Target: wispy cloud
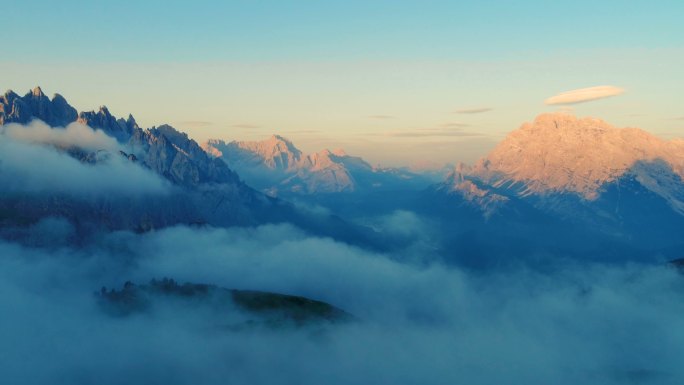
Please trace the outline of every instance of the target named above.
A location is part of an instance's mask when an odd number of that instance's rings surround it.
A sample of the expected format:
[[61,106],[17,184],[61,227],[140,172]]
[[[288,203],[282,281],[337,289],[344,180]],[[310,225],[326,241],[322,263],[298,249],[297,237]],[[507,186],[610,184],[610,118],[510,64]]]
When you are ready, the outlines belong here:
[[87,126],[80,123],[72,123],[61,129],[54,129],[43,122],[39,120],[34,120],[26,125],[11,123],[0,128],[0,133],[7,137],[20,142],[39,144],[49,144],[58,147],[68,148],[73,146],[91,151],[95,151],[103,149],[116,152],[120,149],[120,145],[111,137],[100,130],[94,130]]
[[476,114],[481,113],[488,112],[492,110],[492,108],[486,107],[481,107],[477,108],[473,108],[461,109],[455,111],[455,113],[462,114]]
[[586,102],[605,98],[620,95],[626,91],[622,88],[606,85],[604,86],[599,86],[573,90],[560,93],[545,100],[544,103],[547,105],[574,104]]
[[392,119],[396,118],[394,116],[386,115],[370,115],[369,118],[373,119],[382,120]]
[[[100,131],[78,123],[73,123],[64,128],[51,128],[42,122],[35,120],[27,125],[11,124],[5,126],[0,138],[0,182],[4,193],[38,194],[43,192],[65,194],[69,196],[84,197],[119,195],[132,196],[154,194],[166,194],[170,185],[158,175],[136,163],[130,161],[119,154],[119,146],[117,142]],[[60,150],[56,147],[65,148],[75,147],[88,151],[95,151],[97,161],[93,164],[82,162]]]

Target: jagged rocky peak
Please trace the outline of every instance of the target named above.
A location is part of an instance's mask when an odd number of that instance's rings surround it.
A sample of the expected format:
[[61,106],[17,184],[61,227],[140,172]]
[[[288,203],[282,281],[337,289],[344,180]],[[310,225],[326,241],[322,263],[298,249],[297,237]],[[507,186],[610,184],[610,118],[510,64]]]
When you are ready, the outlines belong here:
[[270,138],[268,138],[272,141],[281,142],[291,143],[292,142],[288,139],[278,134],[272,134]]
[[314,170],[319,169],[338,168],[342,171],[346,172],[350,172],[362,170],[368,172],[372,172],[376,169],[363,159],[362,158],[348,155],[343,149],[337,149],[332,151],[328,149],[323,150],[305,157],[307,164]]
[[206,143],[204,147],[206,151],[218,157],[222,157],[230,164],[242,164],[255,166],[256,165],[262,164],[268,168],[276,170],[294,170],[303,157],[302,153],[289,139],[275,134],[265,140],[259,141],[233,141],[229,143],[219,140],[211,140]]
[[11,103],[14,99],[19,97],[19,95],[15,93],[12,89],[8,89],[0,99],[1,100],[5,103]]
[[[117,139],[126,152],[121,154],[131,161],[135,161],[157,173],[175,184],[193,188],[201,184],[211,184],[235,187],[238,192],[245,189],[238,177],[223,161],[209,157],[196,142],[183,133],[168,125],[144,130],[140,128],[131,114],[125,119],[115,117],[105,105],[96,110],[78,113],[61,95],[56,94],[51,101],[38,86],[22,97],[9,90],[0,97],[0,123],[18,122],[27,123],[33,119],[39,119],[54,127],[63,126],[76,121],[102,131],[106,134]],[[104,155],[97,153],[89,153],[72,149],[69,154],[84,162],[96,162],[102,159]]]
[[[266,141],[266,145],[262,147],[273,154],[284,153],[291,153],[295,159],[301,156],[301,151],[288,139],[282,136],[274,134]],[[268,145],[272,146],[269,150]]]
[[478,165],[473,169],[483,179],[502,184],[509,182],[522,185],[524,194],[551,192],[568,192],[577,193],[588,199],[596,198],[602,185],[615,180],[627,172],[639,161],[663,160],[679,175],[684,176],[684,153],[680,147],[639,129],[633,128],[617,128],[600,119],[592,118],[578,118],[572,115],[563,113],[550,113],[538,116],[533,122],[523,124],[519,129],[512,132]]
[[454,186],[460,183],[464,182],[466,176],[472,173],[473,167],[466,165],[465,163],[459,162],[453,169],[452,171],[447,174],[446,179],[446,183]]
[[22,97],[9,90],[0,98],[0,124],[11,123],[16,123],[25,124],[34,119],[39,119],[52,126],[64,126],[76,120],[77,116],[76,110],[66,102],[64,98],[57,94],[50,100],[44,93],[40,87],[36,87],[29,91]]
[[77,121],[103,131],[121,142],[126,142],[131,136],[134,129],[139,127],[131,115],[127,120],[114,118],[106,106],[101,106],[97,111],[83,112],[79,114],[75,108],[71,106],[63,96],[56,93],[51,100],[46,96],[41,87],[35,87],[23,96],[19,96],[11,90],[6,91],[4,95],[0,96],[0,124],[11,123],[27,124],[34,119],[38,119],[53,127],[63,127]]
[[178,145],[183,144],[190,140],[187,134],[183,132],[178,131],[177,129],[172,126],[167,124],[164,124],[157,127],[152,128],[151,130],[155,131],[155,130],[164,135],[174,143]]
[[203,162],[208,162],[213,161],[197,142],[190,138],[187,133],[181,132],[172,126],[165,124],[160,126],[152,128],[149,131],[151,135],[158,138],[162,137],[169,141],[176,149],[182,152],[191,159],[200,160]]
[[[73,108],[68,103],[66,99],[60,94],[59,93],[55,93],[52,100],[52,104],[56,106],[66,108],[64,109]],[[75,120],[77,116],[77,114],[73,114],[73,119]],[[77,110],[73,109],[74,113],[75,112]]]
[[36,86],[31,92],[32,96],[36,98],[41,98],[46,97],[42,90],[40,86]]
[[329,149],[325,149],[315,153],[307,156],[308,164],[313,170],[319,169],[323,169],[331,167],[337,163],[331,158],[332,153]]
[[120,142],[125,142],[130,139],[134,131],[138,127],[131,115],[128,120],[118,119],[112,115],[107,107],[103,105],[99,107],[98,111],[81,112],[78,117],[78,121],[93,128],[100,129],[109,135],[115,138]]
[[130,125],[128,126],[139,128],[139,127],[135,119],[132,114],[129,114],[128,118],[126,120],[127,125]]
[[211,157],[193,140],[184,133],[178,131],[170,125],[162,125],[144,130],[136,129],[127,144],[144,164],[148,167],[176,184],[190,187],[205,183],[228,184],[239,184],[239,178],[223,161]]

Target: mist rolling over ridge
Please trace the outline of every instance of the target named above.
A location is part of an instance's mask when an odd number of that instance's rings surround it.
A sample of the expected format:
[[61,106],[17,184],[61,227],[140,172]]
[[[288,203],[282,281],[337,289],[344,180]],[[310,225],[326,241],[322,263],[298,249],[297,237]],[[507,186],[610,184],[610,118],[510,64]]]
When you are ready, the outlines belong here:
[[[288,190],[294,205],[250,188],[229,168],[235,160],[211,150],[208,154],[188,137],[169,126],[144,130],[134,125],[128,137],[110,134],[114,117],[91,129],[82,122],[51,128],[37,118],[26,125],[10,122],[2,126],[0,176],[5,187],[2,199],[2,307],[10,310],[2,321],[3,340],[18,348],[6,352],[2,371],[12,383],[121,383],[121,372],[132,383],[341,383],[360,382],[433,384],[466,380],[470,383],[675,383],[683,375],[677,360],[683,349],[680,330],[684,276],[666,261],[682,249],[679,236],[681,184],[676,146],[664,169],[639,166],[633,185],[623,182],[618,202],[609,187],[597,186],[588,198],[583,190],[548,193],[521,187],[488,165],[507,162],[486,160],[472,167],[460,165],[440,182],[411,171],[396,171],[388,188],[386,169],[348,167],[339,151],[321,165],[260,164],[261,154],[251,159],[252,169],[271,170],[270,184],[294,176],[318,178],[308,190]],[[361,183],[359,177],[379,181],[368,186],[317,191],[313,187],[325,185],[329,166],[345,175],[344,183]],[[564,128],[575,117],[545,116],[543,132],[582,133],[585,128]],[[631,230],[626,221],[659,221],[661,242],[654,246],[648,232]],[[645,203],[665,211],[654,217],[630,209],[627,197],[634,187],[635,207]],[[315,314],[327,308],[347,314],[348,321],[332,322]],[[271,152],[280,159],[301,157],[291,143]],[[234,293],[256,293],[250,308],[241,307]],[[620,204],[613,217],[598,214],[602,207]]]
[[139,384],[190,385],[386,384],[390,385],[521,384],[681,385],[684,380],[684,117],[679,101],[684,63],[683,3],[677,1],[616,3],[592,1],[491,3],[392,1],[301,2],[268,0],[257,2],[121,2],[89,4],[75,0],[39,1],[2,7],[3,54],[0,61],[0,267],[0,384],[22,385]]

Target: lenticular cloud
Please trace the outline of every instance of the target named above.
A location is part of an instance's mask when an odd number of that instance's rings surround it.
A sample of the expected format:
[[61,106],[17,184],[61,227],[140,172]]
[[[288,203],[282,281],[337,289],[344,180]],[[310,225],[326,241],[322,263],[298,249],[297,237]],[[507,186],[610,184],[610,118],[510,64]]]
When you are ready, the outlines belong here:
[[619,95],[625,92],[625,90],[618,87],[605,85],[607,86],[599,86],[579,89],[563,92],[557,95],[551,97],[545,100],[545,105],[553,105],[574,104],[586,102],[605,98]]

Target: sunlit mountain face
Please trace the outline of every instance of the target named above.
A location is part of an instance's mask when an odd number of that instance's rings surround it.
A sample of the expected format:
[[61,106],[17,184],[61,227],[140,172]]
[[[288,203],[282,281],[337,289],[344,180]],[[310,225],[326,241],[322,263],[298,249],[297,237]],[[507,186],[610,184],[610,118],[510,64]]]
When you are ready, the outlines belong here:
[[[387,380],[393,383],[438,383],[459,381],[464,376],[475,383],[530,379],[559,383],[672,383],[682,376],[678,358],[684,282],[677,259],[684,255],[684,147],[680,139],[665,140],[637,128],[617,128],[598,118],[579,118],[567,113],[542,114],[509,133],[494,149],[472,165],[460,163],[443,171],[380,167],[339,149],[307,154],[278,134],[261,141],[210,140],[202,145],[168,124],[142,129],[133,117],[115,118],[107,108],[79,113],[61,96],[47,97],[39,87],[21,96],[9,90],[1,99],[0,170],[0,250],[2,306],[10,310],[0,323],[3,340],[18,348],[4,351],[3,372],[10,383],[87,383],[104,375],[113,382],[222,383],[228,378],[255,383],[343,383]],[[650,356],[626,354],[619,346],[626,343]],[[492,370],[484,357],[496,357],[499,366]],[[272,374],[287,367],[285,376]]]
[[[467,224],[468,231],[474,231],[479,239],[477,250],[493,247],[505,254],[518,250],[508,242],[502,241],[498,237],[513,239],[522,247],[555,255],[573,254],[574,258],[607,260],[675,258],[680,254],[683,243],[680,236],[683,225],[684,192],[682,181],[684,160],[681,139],[662,140],[642,130],[633,128],[616,128],[602,120],[593,118],[577,118],[569,114],[557,113],[540,115],[531,123],[526,123],[511,133],[486,156],[472,166],[460,164],[442,183],[431,187],[428,196],[440,201],[439,209],[429,204],[424,208],[440,216],[440,210],[451,210],[451,217],[469,212],[481,224],[475,229]],[[477,256],[474,263],[480,263],[488,259]],[[449,216],[444,221],[453,222]]]
[[684,1],[464,2],[389,1],[297,2],[289,0],[161,2],[94,2],[34,0],[0,6],[3,42],[0,68],[0,385],[162,384],[167,385],[507,384],[544,385],[682,385],[684,374],[684,112],[680,102],[684,63]]

